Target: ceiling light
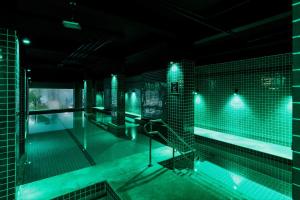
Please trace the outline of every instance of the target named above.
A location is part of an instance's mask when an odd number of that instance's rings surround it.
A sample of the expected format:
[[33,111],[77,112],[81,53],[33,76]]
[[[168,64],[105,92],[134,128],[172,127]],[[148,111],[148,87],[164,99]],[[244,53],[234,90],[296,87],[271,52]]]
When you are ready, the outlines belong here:
[[27,38],[24,38],[22,41],[24,45],[30,45],[31,41]]
[[81,30],[81,26],[78,22],[72,21],[63,20],[63,22],[62,22],[64,27],[66,28],[73,29]]

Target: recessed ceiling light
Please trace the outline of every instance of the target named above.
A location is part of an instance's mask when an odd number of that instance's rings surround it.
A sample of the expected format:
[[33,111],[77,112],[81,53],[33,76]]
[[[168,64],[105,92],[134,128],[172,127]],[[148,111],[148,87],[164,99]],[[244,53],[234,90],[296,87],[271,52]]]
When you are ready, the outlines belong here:
[[22,41],[24,45],[30,45],[31,43],[31,42],[28,38],[24,38]]
[[72,21],[63,20],[63,22],[62,22],[64,27],[67,28],[81,30],[81,26],[78,22]]

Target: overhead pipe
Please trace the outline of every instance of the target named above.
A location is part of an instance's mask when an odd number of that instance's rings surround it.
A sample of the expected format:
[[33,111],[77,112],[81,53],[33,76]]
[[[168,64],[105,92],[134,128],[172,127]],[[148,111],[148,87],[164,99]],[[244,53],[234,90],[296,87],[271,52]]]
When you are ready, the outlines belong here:
[[169,9],[178,14],[184,17],[194,21],[202,25],[219,32],[230,34],[231,33],[221,28],[206,22],[204,17],[197,14],[191,11],[175,5],[173,3],[169,2],[163,2],[166,4],[165,8]]
[[230,35],[229,33],[236,34],[237,33],[249,30],[257,27],[260,26],[276,21],[287,18],[291,16],[291,12],[287,12],[267,18],[264,19],[256,22],[241,26],[230,30],[228,34],[227,32],[220,33],[212,36],[210,36],[205,38],[194,42],[193,45],[196,46],[219,39],[226,37]]

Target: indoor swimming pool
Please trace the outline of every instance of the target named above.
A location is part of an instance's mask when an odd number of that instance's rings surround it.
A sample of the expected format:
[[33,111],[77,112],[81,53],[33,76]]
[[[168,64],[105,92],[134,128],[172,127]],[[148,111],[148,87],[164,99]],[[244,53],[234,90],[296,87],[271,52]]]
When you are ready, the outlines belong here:
[[[83,112],[67,112],[65,113],[30,115],[29,120],[29,132],[26,147],[28,152],[27,154],[28,158],[25,167],[24,183],[30,182],[53,176],[90,166],[99,164],[131,155],[140,152],[149,151],[148,139],[145,135],[139,134],[137,125],[128,122],[125,132],[127,139],[117,137],[92,123],[85,117]],[[111,120],[110,116],[102,114],[100,118]],[[159,142],[153,142],[153,148],[162,146]]]
[[[181,169],[173,171],[169,170],[165,171],[158,163],[172,158],[172,152],[171,148],[153,140],[153,156],[154,162],[152,168],[148,168],[149,141],[147,136],[142,134],[138,124],[127,122],[126,134],[128,138],[120,138],[98,126],[96,122],[108,123],[112,117],[102,112],[96,112],[92,122],[81,112],[67,112],[50,114],[30,115],[28,140],[27,142],[28,156],[24,171],[23,183],[18,189],[19,199],[43,199],[52,198],[103,181],[108,181],[109,185],[122,197],[129,195],[133,197],[143,191],[150,192],[144,196],[154,195],[146,187],[156,187],[161,183],[169,183],[163,187],[165,191],[161,199],[176,187],[176,183],[173,187],[171,182],[176,180],[178,184],[184,185],[188,188],[197,188],[200,193],[205,191],[208,199],[226,199],[230,196],[239,199],[257,199],[257,194],[265,200],[289,200],[288,182],[251,170],[244,165],[243,158],[239,164],[235,162],[234,165],[240,170],[232,170],[231,166],[232,162],[229,155],[222,154],[223,160],[219,158],[218,148],[214,149],[212,144],[209,149],[204,143],[197,145],[216,155],[212,158],[206,156],[203,150],[199,150],[203,154],[203,159],[195,161],[193,170]],[[219,133],[195,128],[195,134],[204,137],[235,144],[239,141],[243,147],[249,148],[247,141],[236,138],[219,136]],[[182,194],[172,194],[190,196],[188,189],[178,189]],[[57,187],[57,182],[63,181],[71,183],[64,187]],[[48,190],[44,185],[51,185],[52,191]],[[130,176],[134,176],[130,182],[125,182]],[[219,194],[212,188],[219,188]],[[239,174],[243,170],[248,173]],[[237,157],[231,154],[231,158]],[[75,181],[73,177],[77,177]]]

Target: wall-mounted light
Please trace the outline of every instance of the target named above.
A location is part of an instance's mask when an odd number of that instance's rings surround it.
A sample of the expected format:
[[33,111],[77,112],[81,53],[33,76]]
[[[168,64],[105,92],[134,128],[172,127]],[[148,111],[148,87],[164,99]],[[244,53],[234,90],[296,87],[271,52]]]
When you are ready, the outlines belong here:
[[239,89],[235,89],[234,91],[234,95],[238,95]]
[[170,62],[171,67],[171,71],[174,72],[176,72],[178,69],[178,64],[173,62]]
[[193,95],[197,95],[199,93],[195,91],[192,92]]
[[31,72],[31,69],[27,69],[27,72]]
[[22,41],[24,45],[30,45],[31,43],[31,42],[28,38],[24,38]]

